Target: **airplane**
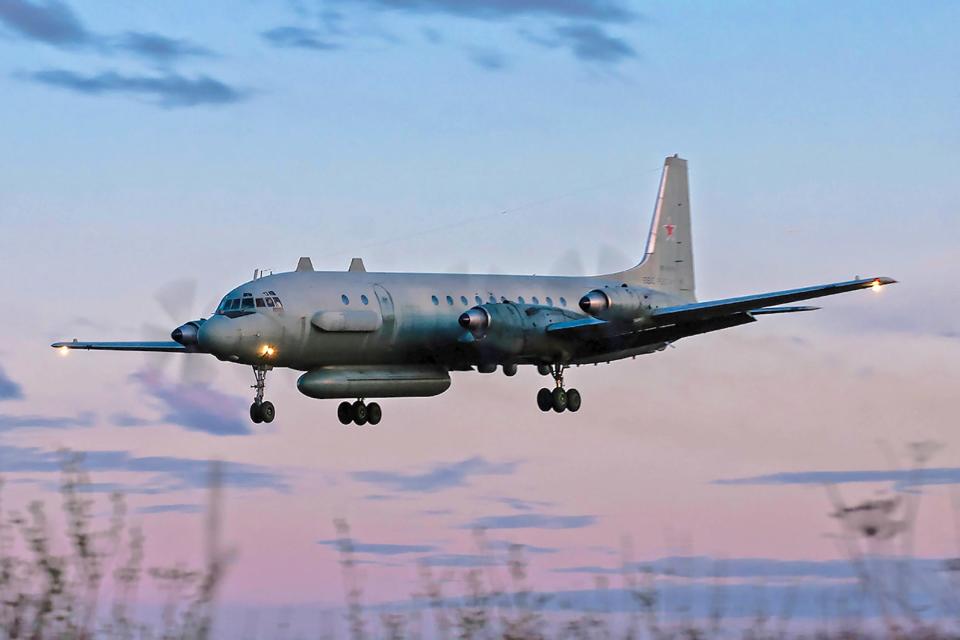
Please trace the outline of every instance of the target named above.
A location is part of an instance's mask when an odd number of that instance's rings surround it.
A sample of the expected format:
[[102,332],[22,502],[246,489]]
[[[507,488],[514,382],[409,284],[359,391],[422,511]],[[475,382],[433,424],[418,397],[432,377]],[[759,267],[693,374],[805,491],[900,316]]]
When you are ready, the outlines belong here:
[[274,274],[254,273],[254,278],[226,294],[211,317],[189,321],[173,330],[169,342],[57,342],[51,345],[65,353],[73,349],[204,354],[253,368],[255,380],[250,416],[254,423],[271,423],[277,414],[273,403],[264,399],[267,373],[278,366],[303,371],[297,382],[298,391],[312,398],[341,400],[336,413],[341,424],[379,424],[383,408],[367,399],[436,396],[451,387],[450,372],[471,371],[516,375],[519,366],[535,366],[542,376],[552,376],[553,386],[539,389],[536,403],[542,412],[578,412],[583,401],[578,390],[566,386],[565,373],[571,365],[596,364],[658,352],[682,338],[749,324],[766,315],[812,311],[819,307],[782,305],[855,290],[880,288],[897,281],[888,277],[873,277],[698,303],[696,299],[687,162],[676,155],[666,158],[642,260],[635,267],[616,273],[584,277],[367,272],[362,260],[354,257],[346,272],[315,271],[309,257],[301,257],[294,271]]

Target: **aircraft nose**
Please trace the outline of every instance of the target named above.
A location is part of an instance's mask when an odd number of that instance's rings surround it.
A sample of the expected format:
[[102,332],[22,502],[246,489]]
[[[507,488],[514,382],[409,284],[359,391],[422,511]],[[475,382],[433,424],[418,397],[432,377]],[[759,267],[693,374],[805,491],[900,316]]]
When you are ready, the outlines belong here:
[[201,325],[197,332],[197,345],[204,351],[219,356],[228,356],[234,354],[240,335],[238,328],[232,326],[231,320],[223,316],[214,316]]

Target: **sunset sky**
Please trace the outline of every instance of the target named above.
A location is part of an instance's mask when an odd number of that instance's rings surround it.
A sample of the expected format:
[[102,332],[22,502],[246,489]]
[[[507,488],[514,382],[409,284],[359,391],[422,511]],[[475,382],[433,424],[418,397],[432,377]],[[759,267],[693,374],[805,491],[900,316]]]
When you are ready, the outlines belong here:
[[[619,568],[624,539],[638,562],[678,556],[761,560],[743,567],[743,579],[837,580],[831,569],[842,556],[824,483],[834,483],[850,505],[900,489],[922,492],[915,551],[924,559],[960,556],[950,508],[960,477],[957,401],[960,396],[960,38],[960,5],[954,2],[632,2],[628,0],[369,0],[119,3],[0,0],[0,247],[8,340],[0,348],[0,459],[4,509],[19,509],[38,496],[57,506],[58,449],[85,450],[101,514],[112,489],[127,492],[132,519],[145,527],[149,562],[200,562],[207,459],[226,461],[225,540],[238,552],[221,596],[228,607],[278,607],[343,600],[333,520],[349,520],[370,601],[401,600],[418,588],[417,562],[458,571],[484,562],[470,530],[481,526],[499,555],[510,541],[530,545],[531,579],[544,590],[593,589],[595,575]],[[663,353],[567,373],[585,399],[579,414],[541,414],[534,402],[540,376],[455,373],[451,390],[436,399],[385,400],[381,426],[345,428],[335,420],[335,402],[310,400],[295,390],[296,371],[271,372],[266,394],[279,408],[274,424],[252,425],[246,415],[253,379],[250,369],[211,360],[201,372],[180,369],[192,356],[76,352],[64,358],[47,346],[56,339],[164,339],[175,325],[211,311],[221,296],[260,269],[293,270],[299,256],[311,256],[317,269],[342,270],[359,255],[370,270],[577,274],[630,267],[641,253],[664,157],[676,153],[689,160],[698,299],[703,300],[878,275],[896,277],[896,286],[826,299],[818,313],[766,318],[752,325],[681,341]],[[918,488],[909,473],[908,443],[942,443]]]

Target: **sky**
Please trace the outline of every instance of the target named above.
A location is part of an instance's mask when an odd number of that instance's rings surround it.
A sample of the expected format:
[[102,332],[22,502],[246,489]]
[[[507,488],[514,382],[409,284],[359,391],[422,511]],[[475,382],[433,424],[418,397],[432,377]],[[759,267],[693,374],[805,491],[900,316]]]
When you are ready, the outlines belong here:
[[[98,500],[121,488],[146,533],[149,559],[198,562],[208,459],[225,461],[225,538],[237,553],[222,594],[225,605],[256,608],[342,601],[333,520],[350,522],[370,601],[400,600],[417,588],[417,562],[455,571],[482,563],[471,529],[482,526],[493,546],[528,543],[532,578],[543,590],[593,589],[594,575],[620,566],[624,539],[638,562],[684,556],[764,560],[754,576],[802,561],[828,568],[843,556],[824,483],[834,483],[849,504],[904,489],[923,495],[914,544],[924,559],[959,555],[949,514],[960,477],[956,401],[960,372],[960,215],[959,45],[955,32],[960,6],[951,2],[633,2],[626,0],[296,0],[288,2],[118,3],[0,0],[0,238],[9,339],[0,348],[0,457],[6,509],[39,497],[55,504],[59,449],[84,450]],[[368,270],[578,274],[629,267],[641,252],[664,156],[676,153],[689,160],[698,299],[704,300],[875,275],[895,276],[897,286],[825,300],[822,310],[684,340],[662,354],[569,372],[585,403],[578,414],[544,415],[534,408],[539,376],[455,374],[452,389],[438,398],[384,401],[385,421],[376,428],[345,428],[334,419],[334,405],[298,395],[294,372],[271,372],[267,395],[279,408],[274,424],[253,426],[246,418],[252,377],[246,368],[159,356],[77,353],[63,359],[46,345],[57,339],[162,339],[180,322],[211,311],[217,300],[259,268],[291,271],[303,255],[319,269],[344,270],[352,256],[364,257]],[[909,442],[940,443],[921,481],[907,473]],[[196,287],[192,303],[175,294]]]

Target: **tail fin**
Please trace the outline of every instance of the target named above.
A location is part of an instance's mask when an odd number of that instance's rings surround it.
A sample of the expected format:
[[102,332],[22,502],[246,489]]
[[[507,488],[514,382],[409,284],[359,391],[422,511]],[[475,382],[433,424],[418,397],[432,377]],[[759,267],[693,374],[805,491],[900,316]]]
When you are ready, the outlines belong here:
[[643,258],[637,266],[611,276],[629,284],[646,286],[672,294],[691,302],[695,302],[694,270],[687,165],[686,160],[675,155],[665,160],[656,204]]

